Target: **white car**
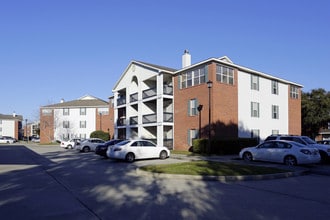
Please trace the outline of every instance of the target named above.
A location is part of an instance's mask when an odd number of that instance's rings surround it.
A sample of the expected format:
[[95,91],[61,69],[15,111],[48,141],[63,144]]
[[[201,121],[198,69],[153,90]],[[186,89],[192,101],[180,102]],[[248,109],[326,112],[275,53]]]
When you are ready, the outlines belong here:
[[1,143],[6,144],[12,144],[16,141],[12,138],[10,137],[0,137],[0,145]]
[[83,141],[79,144],[75,146],[75,150],[76,149],[83,152],[95,151],[96,145],[97,147],[100,143],[101,144],[105,143],[105,141],[99,138],[91,138],[87,139]]
[[239,154],[240,158],[245,159],[243,160],[250,161],[255,160],[282,163],[293,166],[299,164],[309,164],[320,163],[321,157],[317,148],[312,148],[302,144],[296,142],[290,141],[286,141],[276,140],[274,141],[267,141],[255,147],[250,147],[242,149]]
[[79,138],[74,138],[72,139],[68,140],[70,141],[61,141],[60,146],[61,147],[67,149],[71,149],[75,148],[75,146],[82,140]]
[[137,159],[143,159],[156,158],[165,159],[170,156],[170,152],[168,148],[163,146],[156,145],[156,144],[150,141],[146,140],[127,140],[119,143],[110,148],[109,147],[107,151],[107,155],[109,158],[116,159],[121,159],[125,160],[129,162],[132,162]]

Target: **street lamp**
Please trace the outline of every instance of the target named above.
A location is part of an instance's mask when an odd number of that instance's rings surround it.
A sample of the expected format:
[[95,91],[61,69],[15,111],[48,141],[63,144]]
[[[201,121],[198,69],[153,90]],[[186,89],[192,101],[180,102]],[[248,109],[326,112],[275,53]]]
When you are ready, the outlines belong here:
[[25,119],[25,132],[27,143],[28,141],[28,136],[27,123],[28,119]]
[[199,105],[197,108],[197,109],[199,113],[199,130],[198,135],[199,133],[199,139],[201,139],[201,113],[203,106],[204,105]]
[[209,100],[208,98],[209,111],[209,115],[208,132],[208,146],[207,153],[210,153],[211,149],[211,90],[213,83],[210,79],[207,83],[208,90]]

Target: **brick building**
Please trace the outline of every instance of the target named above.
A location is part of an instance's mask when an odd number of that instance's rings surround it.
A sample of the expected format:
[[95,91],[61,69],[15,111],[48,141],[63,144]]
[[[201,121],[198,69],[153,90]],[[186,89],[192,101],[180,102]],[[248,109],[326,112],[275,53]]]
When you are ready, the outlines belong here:
[[[180,70],[142,62],[134,61],[130,63],[113,89],[114,96],[113,103],[114,123],[115,137],[122,138],[128,138],[139,137],[153,140],[159,144],[167,146],[171,149],[186,150],[192,145],[192,140],[200,136],[208,139],[210,119],[210,133],[212,139],[217,139],[235,137],[257,137],[262,140],[269,135],[278,133],[289,134],[301,134],[301,85],[248,68],[233,63],[228,57],[212,58],[191,65],[191,56],[187,50],[182,57],[182,66]],[[207,81],[212,82],[212,87],[208,88]]]

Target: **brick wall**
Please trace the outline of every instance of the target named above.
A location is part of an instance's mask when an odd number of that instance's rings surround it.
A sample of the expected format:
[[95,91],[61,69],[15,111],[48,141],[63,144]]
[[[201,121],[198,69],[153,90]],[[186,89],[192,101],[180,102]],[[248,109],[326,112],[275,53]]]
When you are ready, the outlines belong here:
[[297,99],[290,98],[290,86],[288,86],[288,95],[289,99],[288,103],[289,113],[288,112],[289,118],[289,134],[301,135],[301,89],[299,89],[299,98]]

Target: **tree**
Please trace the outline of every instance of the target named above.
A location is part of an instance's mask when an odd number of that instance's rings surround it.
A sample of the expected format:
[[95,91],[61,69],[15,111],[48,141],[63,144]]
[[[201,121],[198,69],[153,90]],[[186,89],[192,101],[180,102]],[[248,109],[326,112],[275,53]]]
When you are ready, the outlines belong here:
[[303,135],[306,135],[314,138],[318,135],[320,128],[327,128],[330,121],[330,93],[320,87],[319,89],[314,89],[308,93],[302,93],[302,131]]

